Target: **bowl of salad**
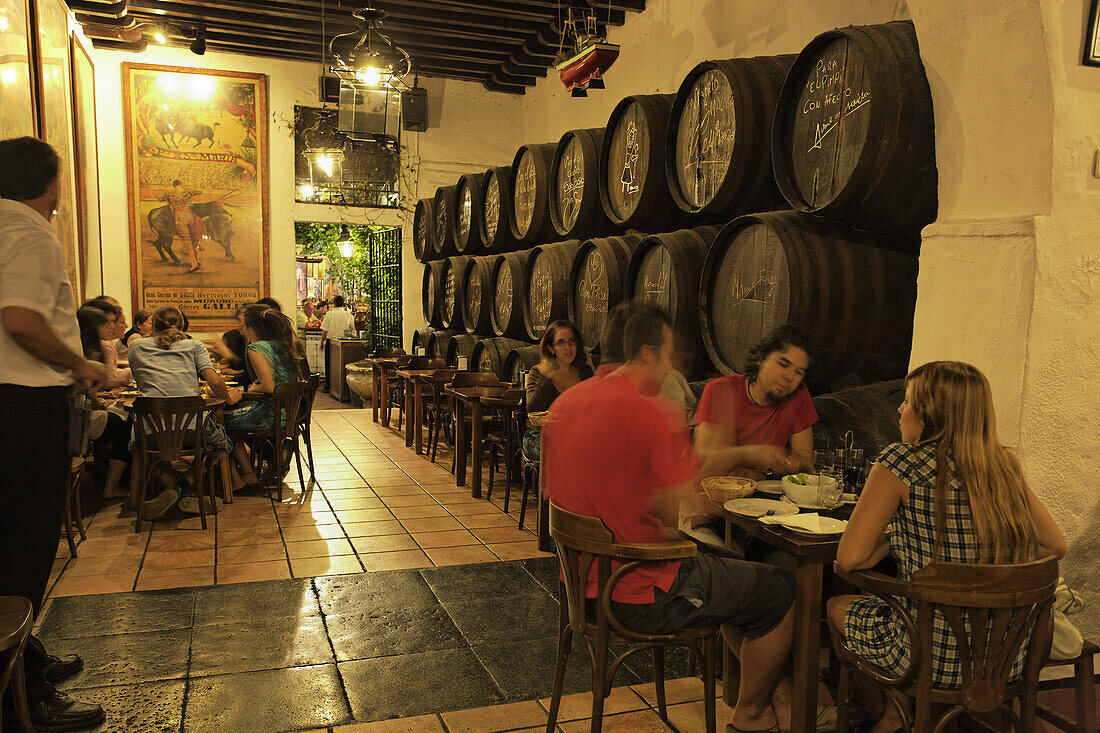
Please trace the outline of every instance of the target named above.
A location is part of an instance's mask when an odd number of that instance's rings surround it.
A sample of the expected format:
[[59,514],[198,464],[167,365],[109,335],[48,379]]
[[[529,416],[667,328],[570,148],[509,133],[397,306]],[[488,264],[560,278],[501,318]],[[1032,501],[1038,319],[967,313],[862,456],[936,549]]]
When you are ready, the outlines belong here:
[[818,505],[819,489],[823,486],[830,488],[836,484],[836,479],[830,476],[817,474],[810,474],[802,473],[787,475],[782,478],[783,492],[790,500],[799,505]]

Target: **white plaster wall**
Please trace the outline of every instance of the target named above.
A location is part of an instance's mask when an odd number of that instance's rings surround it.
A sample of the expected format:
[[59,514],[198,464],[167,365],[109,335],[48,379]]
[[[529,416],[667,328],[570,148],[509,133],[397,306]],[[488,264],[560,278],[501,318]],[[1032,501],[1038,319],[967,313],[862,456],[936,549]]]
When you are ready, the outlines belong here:
[[488,92],[478,84],[422,78],[421,84],[429,89],[430,129],[423,133],[402,133],[402,165],[408,169],[402,181],[412,195],[405,197],[410,210],[366,209],[304,204],[294,202],[294,147],[292,127],[294,105],[320,106],[317,94],[319,67],[317,63],[283,61],[217,53],[198,56],[185,49],[151,46],[141,54],[99,50],[93,52],[96,75],[104,266],[104,291],[119,298],[129,312],[130,288],[129,227],[121,98],[121,62],[131,62],[261,73],[268,75],[269,137],[269,238],[271,273],[271,295],[289,311],[296,298],[294,221],[322,221],[401,226],[403,234],[403,288],[405,343],[413,330],[422,326],[421,289],[422,268],[411,254],[411,208],[418,197],[433,195],[437,186],[453,184],[460,174],[510,160],[520,143],[521,98]]

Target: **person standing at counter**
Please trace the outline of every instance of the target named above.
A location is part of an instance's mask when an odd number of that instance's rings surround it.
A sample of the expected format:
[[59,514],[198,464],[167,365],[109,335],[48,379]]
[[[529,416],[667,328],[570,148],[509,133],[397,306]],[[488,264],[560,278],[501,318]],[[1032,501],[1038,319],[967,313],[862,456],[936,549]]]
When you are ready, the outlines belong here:
[[324,359],[326,366],[329,362],[330,339],[334,337],[342,337],[347,330],[354,328],[354,318],[344,307],[345,302],[343,296],[337,294],[333,299],[333,306],[324,316],[321,322],[321,337]]

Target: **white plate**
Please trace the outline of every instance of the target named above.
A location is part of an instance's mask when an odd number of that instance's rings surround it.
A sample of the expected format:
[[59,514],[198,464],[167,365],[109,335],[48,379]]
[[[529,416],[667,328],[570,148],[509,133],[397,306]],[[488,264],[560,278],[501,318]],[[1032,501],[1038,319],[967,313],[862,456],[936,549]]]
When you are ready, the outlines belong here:
[[[787,526],[780,517],[779,524],[787,529],[798,534],[815,537],[826,536],[833,536],[843,533],[848,523],[847,520],[841,520],[828,517],[820,517],[822,531],[818,532],[809,530],[803,527]],[[781,517],[784,515],[777,515]]]
[[790,504],[775,500],[758,498],[744,498],[727,501],[724,506],[730,512],[750,517],[759,517],[768,515],[770,511],[772,516],[784,516],[798,513],[797,508]]
[[783,492],[782,482],[778,480],[762,480],[757,482],[756,487],[756,491],[758,492],[776,495],[781,495]]
[[[787,496],[783,496],[780,501],[797,507],[801,509],[819,511],[823,510],[828,511],[830,510],[822,505],[812,504],[806,504],[796,503]],[[850,493],[844,493],[842,496],[842,505],[854,505],[858,498],[856,494]]]

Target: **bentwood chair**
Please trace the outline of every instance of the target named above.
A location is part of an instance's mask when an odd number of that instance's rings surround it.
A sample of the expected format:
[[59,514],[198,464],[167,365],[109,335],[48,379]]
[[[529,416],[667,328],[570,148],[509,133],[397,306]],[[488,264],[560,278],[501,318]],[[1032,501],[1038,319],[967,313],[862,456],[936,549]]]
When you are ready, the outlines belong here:
[[246,393],[247,399],[265,404],[274,416],[271,429],[263,431],[249,431],[238,435],[250,446],[254,470],[260,475],[262,458],[265,454],[270,457],[269,472],[264,474],[262,479],[269,491],[273,486],[277,492],[277,501],[282,501],[283,478],[289,470],[289,460],[292,456],[296,462],[300,485],[305,488],[301,459],[299,436],[300,418],[306,402],[309,386],[307,382],[292,382],[276,386],[272,393]]
[[[437,369],[448,367],[444,359],[427,356],[411,356],[397,369],[404,370]],[[406,379],[396,374],[396,368],[392,384],[394,394],[398,396],[399,415],[398,420],[398,430],[400,430],[404,419],[408,419],[405,413]]]
[[486,498],[491,501],[498,458],[503,462],[505,474],[503,510],[508,513],[510,491],[519,452],[519,443],[521,435],[516,428],[517,415],[522,413],[526,392],[522,389],[509,389],[498,397],[483,397],[481,401],[487,410],[495,411],[499,418],[485,434],[483,440],[487,447],[490,465]]
[[298,421],[298,426],[300,438],[306,447],[307,455],[307,463],[312,483],[316,481],[310,434],[313,404],[320,385],[320,373],[312,372],[305,381],[306,391]]
[[430,453],[430,460],[433,464],[436,459],[440,430],[449,430],[450,404],[444,393],[444,388],[451,383],[457,373],[455,369],[438,369],[426,383],[428,391],[424,398],[426,407],[425,413],[428,429],[428,449]]
[[[847,732],[852,696],[852,678],[855,673],[882,689],[900,714],[906,731],[939,731],[960,716],[971,715],[991,721],[996,730],[1034,731],[1039,673],[1051,643],[1051,606],[1058,579],[1058,561],[1050,557],[1029,563],[999,565],[934,562],[914,574],[909,583],[871,571],[846,572],[836,565],[836,575],[882,599],[900,618],[908,636],[912,652],[909,667],[897,676],[851,652],[835,628],[829,627],[840,664],[837,733]],[[945,689],[932,686],[933,617],[941,613],[957,646],[963,681],[961,689]],[[1022,674],[1013,680],[1010,673],[1021,649],[1027,649]],[[915,618],[898,599],[907,599],[916,605]],[[908,702],[913,701],[914,715],[907,714]],[[1019,713],[1012,707],[1017,700]]]
[[[624,627],[615,617],[610,603],[614,587],[625,575],[646,564],[694,557],[698,551],[695,543],[686,540],[661,543],[615,543],[610,531],[599,518],[569,512],[551,502],[549,523],[564,580],[559,593],[559,638],[554,681],[546,733],[555,731],[568,657],[573,636],[580,635],[588,646],[593,679],[591,733],[601,733],[604,701],[609,694],[616,672],[630,655],[648,649],[653,651],[655,687],[660,718],[668,722],[664,682],[664,650],[671,646],[685,647],[693,657],[699,657],[699,641],[703,644],[700,665],[703,672],[705,725],[707,733],[716,733],[715,672],[718,625],[686,628],[671,634],[652,634],[637,632]],[[594,613],[590,608],[585,591],[590,571],[598,575],[598,589]],[[609,662],[609,642],[626,643],[629,648]],[[612,561],[622,562],[613,570]]]
[[[469,387],[499,386],[510,387],[511,383],[503,382],[493,373],[488,373],[464,371],[457,371],[449,386],[458,388]],[[457,434],[457,427],[455,423],[456,412],[453,398],[448,399],[449,421],[452,425],[452,437]],[[457,459],[457,454],[460,447],[454,445],[452,439],[452,462],[450,471],[453,475],[456,471]],[[483,426],[491,428],[496,418],[490,416],[483,419]],[[471,458],[471,460],[480,460],[480,456]],[[467,414],[465,420],[469,421],[471,417]]]
[[1059,660],[1047,660],[1043,667],[1072,665],[1074,669],[1075,717],[1072,722],[1055,710],[1038,703],[1036,710],[1037,716],[1048,723],[1068,733],[1093,733],[1098,730],[1097,723],[1096,704],[1097,700],[1094,667],[1094,657],[1100,650],[1094,642],[1084,639],[1081,654],[1071,659]]
[[[15,712],[25,733],[34,733],[34,727],[31,721],[27,701],[23,662],[24,651],[31,634],[33,623],[33,605],[26,598],[14,596],[0,597],[0,653],[7,656],[0,673],[0,698],[4,697],[9,684],[12,684]],[[3,724],[3,707],[0,707],[0,729],[9,730]]]
[[400,361],[395,365],[391,364],[381,365],[381,370],[384,374],[388,388],[386,413],[382,418],[383,425],[389,426],[389,409],[393,407],[395,400],[402,406],[404,397],[403,393],[398,394],[396,388],[396,377],[395,373],[398,368],[402,368],[409,358],[403,348],[380,348],[371,353],[370,358],[396,358]]
[[[137,515],[135,519],[135,533],[142,530],[141,508],[144,504],[148,484],[158,466],[164,466],[180,473],[191,473],[194,488],[198,495],[198,505],[202,529],[207,529],[205,487],[209,483],[210,507],[216,507],[214,484],[206,479],[218,457],[206,445],[205,428],[207,421],[216,420],[216,412],[221,406],[208,406],[202,396],[164,397],[141,397],[135,399],[132,412],[137,445],[131,470],[132,494],[136,487]],[[226,485],[227,498],[231,489]]]

